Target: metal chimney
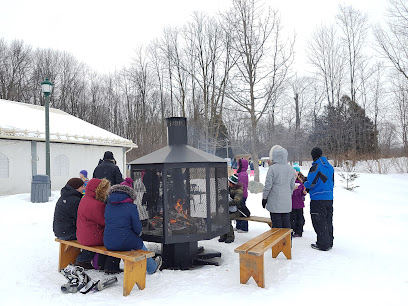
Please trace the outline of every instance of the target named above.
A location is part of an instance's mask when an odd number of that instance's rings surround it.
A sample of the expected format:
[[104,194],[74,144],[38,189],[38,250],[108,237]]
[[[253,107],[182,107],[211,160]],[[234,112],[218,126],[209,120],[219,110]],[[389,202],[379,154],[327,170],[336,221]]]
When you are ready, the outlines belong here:
[[171,118],[166,118],[167,122],[168,131],[167,134],[168,144],[169,146],[176,145],[187,145],[187,119],[184,117],[169,117]]

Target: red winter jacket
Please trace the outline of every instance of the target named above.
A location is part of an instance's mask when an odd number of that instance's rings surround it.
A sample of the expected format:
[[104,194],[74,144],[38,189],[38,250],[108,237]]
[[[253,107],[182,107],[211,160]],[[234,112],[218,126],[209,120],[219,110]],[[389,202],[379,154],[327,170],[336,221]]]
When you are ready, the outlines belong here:
[[86,191],[85,195],[81,200],[79,204],[77,216],[77,240],[82,244],[88,246],[98,246],[103,245],[103,236],[105,225],[105,220],[104,216],[105,210],[105,201],[108,190],[110,186],[109,180],[104,179],[103,180],[95,178],[89,181],[86,187]]

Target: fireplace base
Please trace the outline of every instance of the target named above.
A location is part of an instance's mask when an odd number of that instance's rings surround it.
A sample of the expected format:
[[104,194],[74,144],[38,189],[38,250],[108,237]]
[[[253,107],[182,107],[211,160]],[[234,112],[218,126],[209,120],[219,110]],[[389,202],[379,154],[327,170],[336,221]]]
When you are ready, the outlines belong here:
[[204,253],[204,247],[198,247],[198,242],[185,242],[187,243],[162,244],[162,254],[163,262],[162,269],[174,269],[187,270],[195,266],[208,265],[212,265],[219,266],[218,262],[213,261],[209,260],[217,257],[221,257],[221,252]]

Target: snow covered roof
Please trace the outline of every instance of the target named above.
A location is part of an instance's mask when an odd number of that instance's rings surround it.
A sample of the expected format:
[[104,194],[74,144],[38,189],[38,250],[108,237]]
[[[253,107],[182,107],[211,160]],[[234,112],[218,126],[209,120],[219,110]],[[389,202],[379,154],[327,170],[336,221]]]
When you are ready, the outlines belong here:
[[[49,111],[50,125],[50,142],[59,142],[85,144],[127,147],[131,148],[138,147],[132,141],[119,136],[62,111],[51,107]],[[43,106],[28,104],[0,99],[0,138],[45,141],[45,110]]]

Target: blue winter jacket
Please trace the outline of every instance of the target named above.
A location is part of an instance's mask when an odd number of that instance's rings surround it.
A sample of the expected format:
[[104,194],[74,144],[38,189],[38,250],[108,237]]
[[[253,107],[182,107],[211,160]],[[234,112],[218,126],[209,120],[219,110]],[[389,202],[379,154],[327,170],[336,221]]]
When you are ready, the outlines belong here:
[[140,237],[142,230],[142,226],[137,208],[137,207],[134,203],[129,201],[130,197],[127,193],[121,192],[114,192],[109,196],[105,211],[105,222],[104,239],[103,239],[105,247],[109,250],[118,251],[126,251],[140,249],[143,247],[143,241]]
[[311,200],[333,200],[334,174],[334,170],[328,161],[326,157],[323,156],[314,161],[307,177],[307,180],[304,184],[305,188],[309,189],[309,192]]

